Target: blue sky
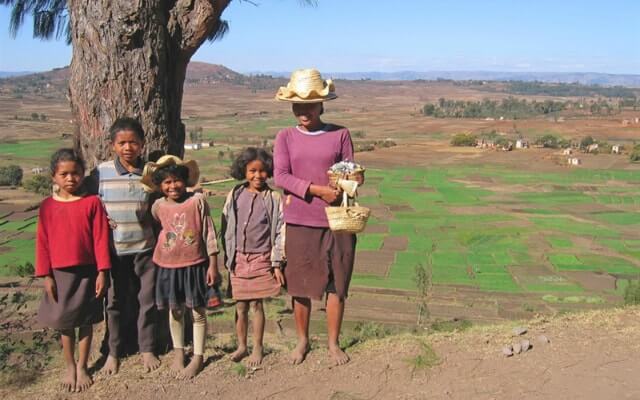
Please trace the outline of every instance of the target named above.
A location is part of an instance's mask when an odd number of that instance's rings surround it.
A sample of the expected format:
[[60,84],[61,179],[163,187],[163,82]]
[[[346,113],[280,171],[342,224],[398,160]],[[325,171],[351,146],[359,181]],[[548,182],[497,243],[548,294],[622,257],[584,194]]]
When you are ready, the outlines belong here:
[[[192,60],[222,64],[240,72],[261,71],[286,71],[307,66],[333,72],[414,70],[419,71],[448,70],[535,71],[631,73],[640,74],[640,31],[638,20],[640,13],[640,0],[594,0],[451,0],[447,1],[415,0],[378,1],[354,0],[319,0],[317,7],[302,6],[299,0],[258,0],[259,6],[236,0],[225,11],[224,18],[230,21],[231,31],[221,42],[203,44]],[[18,36],[13,40],[8,33],[9,8],[0,6],[0,71],[45,70],[69,64],[71,51],[62,41],[43,42],[32,39],[30,21],[26,21]]]

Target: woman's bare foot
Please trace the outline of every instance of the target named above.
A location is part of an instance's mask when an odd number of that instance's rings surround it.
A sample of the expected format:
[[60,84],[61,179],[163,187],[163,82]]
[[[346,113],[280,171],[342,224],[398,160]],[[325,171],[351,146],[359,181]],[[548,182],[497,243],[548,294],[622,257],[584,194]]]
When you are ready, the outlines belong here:
[[263,359],[263,350],[262,346],[254,346],[251,355],[247,361],[247,365],[254,368],[259,366],[261,363]]
[[241,361],[244,358],[249,354],[246,347],[244,347],[240,346],[234,353],[232,353],[230,357],[232,361],[237,362]]
[[297,365],[303,362],[307,354],[311,350],[307,339],[302,341],[299,341],[296,347],[292,352],[290,358],[291,356],[291,364]]
[[118,373],[119,369],[120,361],[118,357],[110,355],[109,354],[106,361],[101,371],[103,374],[110,375],[114,375]]
[[143,352],[142,355],[143,367],[145,372],[150,372],[159,368],[161,363],[159,359],[151,352]]
[[179,373],[184,369],[185,365],[185,358],[184,349],[180,348],[175,348],[173,351],[173,355],[174,359],[172,363],[171,364],[171,369]]
[[76,369],[74,365],[70,366],[67,366],[67,370],[63,376],[61,383],[61,389],[66,392],[73,392],[76,387]]
[[86,368],[87,367],[77,367],[77,375],[75,387],[75,392],[82,392],[88,389],[93,383],[93,381]]
[[337,345],[329,345],[329,355],[336,366],[344,365],[345,364],[349,362],[350,360],[349,356]]
[[204,363],[203,360],[203,355],[194,355],[191,361],[178,375],[178,379],[190,379],[195,377],[198,373],[202,371]]

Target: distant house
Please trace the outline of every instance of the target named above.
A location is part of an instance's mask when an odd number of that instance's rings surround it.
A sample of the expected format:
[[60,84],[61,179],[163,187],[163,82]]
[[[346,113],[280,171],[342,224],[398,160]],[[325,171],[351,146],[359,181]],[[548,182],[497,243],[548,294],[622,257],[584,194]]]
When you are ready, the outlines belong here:
[[634,119],[634,123],[636,124],[640,123],[640,119],[639,117],[635,117]]
[[587,153],[593,153],[598,151],[599,145],[596,143],[592,144],[587,147]]
[[571,148],[566,148],[565,150],[564,148],[562,154],[565,155],[571,155],[573,152]]
[[201,145],[202,148],[208,148],[213,147],[213,141],[209,141],[211,142],[202,142]]
[[631,121],[627,119],[623,119],[622,122],[622,126],[629,126],[631,122]]
[[621,154],[623,147],[622,145],[613,145],[611,149],[612,154]]
[[188,143],[190,144],[185,144],[184,147],[185,150],[194,150],[194,151],[202,149],[202,147],[203,147],[201,143]]
[[522,139],[518,139],[516,142],[515,148],[518,149],[522,149],[529,148],[529,146],[528,142]]
[[568,160],[568,164],[574,166],[582,165],[581,164],[581,160],[579,158],[575,158],[569,158]]
[[42,167],[36,167],[31,169],[31,172],[36,175],[39,175],[45,172],[45,169]]

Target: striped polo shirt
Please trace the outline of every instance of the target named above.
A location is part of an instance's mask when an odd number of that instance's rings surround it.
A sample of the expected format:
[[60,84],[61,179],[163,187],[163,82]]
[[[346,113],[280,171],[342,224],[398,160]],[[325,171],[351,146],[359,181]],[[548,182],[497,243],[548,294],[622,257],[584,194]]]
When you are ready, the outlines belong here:
[[117,255],[127,255],[139,253],[153,248],[155,244],[155,238],[152,226],[152,218],[149,211],[149,193],[145,192],[140,182],[143,164],[141,159],[139,163],[140,168],[130,172],[116,159],[101,163],[97,168],[99,186],[98,193],[106,209],[109,218],[116,223],[116,228],[112,230],[112,242]]

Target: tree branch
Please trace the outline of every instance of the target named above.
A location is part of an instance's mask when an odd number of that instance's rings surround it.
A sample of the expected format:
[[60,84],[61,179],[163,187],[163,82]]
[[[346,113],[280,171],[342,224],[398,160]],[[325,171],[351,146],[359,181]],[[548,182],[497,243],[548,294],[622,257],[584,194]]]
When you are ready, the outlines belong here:
[[200,46],[212,33],[217,31],[221,23],[220,16],[232,0],[177,0],[169,13],[168,30],[173,39],[179,46],[184,56],[190,58]]

